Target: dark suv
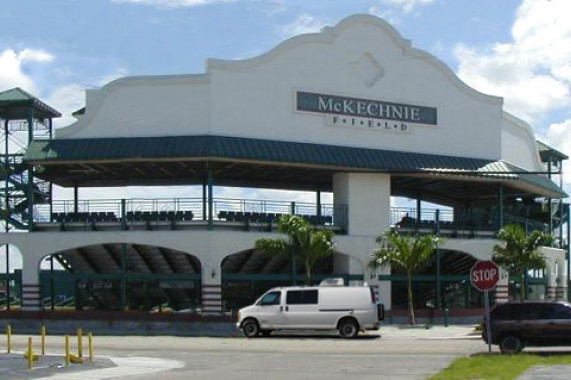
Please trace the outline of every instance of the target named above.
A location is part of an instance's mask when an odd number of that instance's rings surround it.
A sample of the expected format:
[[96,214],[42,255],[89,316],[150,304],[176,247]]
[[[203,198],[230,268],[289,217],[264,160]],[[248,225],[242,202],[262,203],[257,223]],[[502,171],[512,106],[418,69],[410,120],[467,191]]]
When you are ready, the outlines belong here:
[[[561,301],[526,301],[522,302],[511,302],[496,305],[490,313],[491,344],[497,344],[502,352],[511,354],[519,352],[526,346],[552,346],[571,345],[571,304]],[[482,335],[487,344],[487,334],[486,325],[484,320]]]

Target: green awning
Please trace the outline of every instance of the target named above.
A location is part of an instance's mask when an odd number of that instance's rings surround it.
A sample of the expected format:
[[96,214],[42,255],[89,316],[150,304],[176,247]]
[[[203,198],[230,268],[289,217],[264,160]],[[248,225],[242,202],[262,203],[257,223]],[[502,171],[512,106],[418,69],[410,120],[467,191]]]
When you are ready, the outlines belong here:
[[343,171],[357,171],[380,172],[400,174],[424,174],[431,173],[445,175],[470,176],[506,181],[521,181],[531,186],[546,190],[556,196],[567,197],[565,193],[545,175],[529,172],[505,162],[463,157],[329,145],[221,136],[200,135],[196,136],[143,137],[131,138],[97,138],[48,140],[31,142],[24,160],[34,164],[47,166],[67,163],[90,162],[107,162],[165,160],[218,160],[265,163],[327,168]]

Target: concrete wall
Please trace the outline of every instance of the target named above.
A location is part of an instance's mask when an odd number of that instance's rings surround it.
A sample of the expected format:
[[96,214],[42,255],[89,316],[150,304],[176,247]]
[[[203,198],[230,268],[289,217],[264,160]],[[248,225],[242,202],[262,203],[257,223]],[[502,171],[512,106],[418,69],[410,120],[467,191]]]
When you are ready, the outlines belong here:
[[504,112],[502,120],[502,129],[501,133],[502,145],[502,151],[501,155],[502,159],[524,169],[532,171],[537,171],[544,170],[540,163],[540,159],[534,133],[531,127],[523,121],[509,114]]

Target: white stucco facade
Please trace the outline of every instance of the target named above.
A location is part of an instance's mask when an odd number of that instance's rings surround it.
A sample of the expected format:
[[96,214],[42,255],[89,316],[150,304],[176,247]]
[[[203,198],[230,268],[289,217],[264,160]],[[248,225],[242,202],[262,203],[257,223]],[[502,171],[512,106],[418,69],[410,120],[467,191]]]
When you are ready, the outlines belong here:
[[[461,82],[449,68],[430,54],[411,47],[410,41],[403,39],[394,28],[382,20],[368,15],[354,15],[319,33],[294,37],[261,56],[242,61],[208,60],[206,74],[189,75],[121,78],[99,89],[87,91],[86,113],[78,122],[57,131],[56,138],[84,138],[187,135],[208,134],[350,146],[378,149],[386,149],[498,160],[504,158],[518,166],[529,168],[539,166],[532,129],[523,122],[502,111],[503,99],[480,93]],[[334,127],[328,126],[322,114],[297,111],[295,103],[297,91],[303,91],[437,108],[438,116],[437,125],[412,124],[406,133],[393,133],[376,130]]]

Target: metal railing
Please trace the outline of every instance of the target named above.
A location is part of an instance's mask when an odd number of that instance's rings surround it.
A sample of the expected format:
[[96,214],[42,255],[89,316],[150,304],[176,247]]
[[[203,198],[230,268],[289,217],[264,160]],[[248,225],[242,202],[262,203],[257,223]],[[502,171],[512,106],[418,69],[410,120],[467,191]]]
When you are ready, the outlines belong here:
[[516,224],[522,226],[528,234],[536,230],[548,233],[548,228],[547,224],[534,220],[515,216],[504,213],[502,219],[502,223],[500,223],[499,217],[496,212],[492,212],[485,217],[477,213],[459,213],[455,214],[453,210],[447,209],[422,209],[420,213],[419,219],[416,208],[393,207],[391,210],[390,220],[391,226],[401,229],[435,233],[438,227],[439,232],[452,235],[472,236],[483,235],[487,236],[494,235],[503,226],[511,224]]
[[[217,198],[212,199],[212,215],[209,215],[209,208],[208,201],[205,203],[203,198],[160,198],[154,199],[135,198],[127,199],[67,200],[54,200],[51,205],[34,205],[34,222],[39,223],[64,222],[123,222],[129,224],[135,222],[157,222],[177,220],[192,221],[229,221],[228,215],[239,215],[241,221],[249,219],[253,221],[274,220],[283,215],[299,215],[307,218],[316,224],[346,227],[348,218],[346,205],[316,204],[301,202],[295,202],[268,200]],[[268,216],[267,220],[261,217]]]

